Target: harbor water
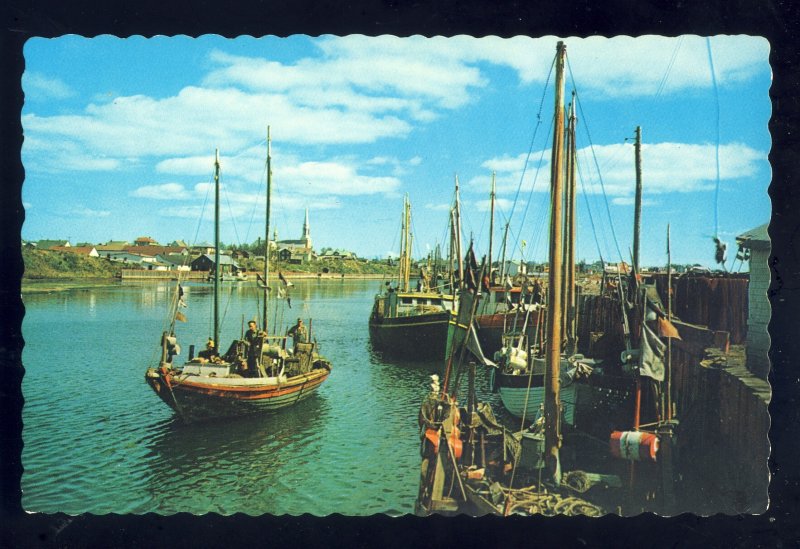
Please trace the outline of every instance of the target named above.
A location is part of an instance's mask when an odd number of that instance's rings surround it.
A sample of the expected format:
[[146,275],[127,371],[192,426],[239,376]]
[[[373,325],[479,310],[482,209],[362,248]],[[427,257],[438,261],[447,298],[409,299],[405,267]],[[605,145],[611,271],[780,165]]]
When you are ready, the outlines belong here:
[[[165,326],[168,302],[175,287],[171,282],[127,282],[107,286],[25,294],[23,407],[23,506],[27,511],[50,513],[216,513],[345,515],[398,514],[412,513],[419,482],[419,435],[417,419],[420,403],[429,391],[430,374],[442,372],[443,364],[393,361],[371,351],[367,324],[379,280],[304,280],[290,289],[291,306],[273,307],[269,321],[286,328],[299,317],[311,322],[312,337],[319,341],[321,353],[333,363],[332,374],[315,395],[293,407],[270,414],[193,424],[183,424],[144,382],[144,371],[158,363],[160,335]],[[224,350],[261,307],[254,282],[225,283],[220,300],[221,346]],[[187,283],[185,289],[187,323],[178,323],[176,331],[182,350],[177,362],[187,359],[190,343],[201,349],[211,332],[211,284]],[[489,398],[488,377],[480,373],[477,386],[483,398]]]

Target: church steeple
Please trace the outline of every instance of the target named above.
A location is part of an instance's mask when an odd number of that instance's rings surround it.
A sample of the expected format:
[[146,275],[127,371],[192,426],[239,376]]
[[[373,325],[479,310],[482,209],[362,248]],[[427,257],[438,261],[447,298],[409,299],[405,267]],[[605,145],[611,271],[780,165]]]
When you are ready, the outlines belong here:
[[310,229],[308,212],[308,208],[306,208],[305,211],[305,218],[303,228],[303,234],[302,238],[307,241],[310,241]]

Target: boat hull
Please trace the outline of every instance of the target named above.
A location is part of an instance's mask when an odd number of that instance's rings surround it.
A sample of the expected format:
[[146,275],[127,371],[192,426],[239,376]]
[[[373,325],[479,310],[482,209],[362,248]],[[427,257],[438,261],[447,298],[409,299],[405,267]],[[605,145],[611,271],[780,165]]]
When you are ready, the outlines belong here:
[[238,383],[234,380],[221,380],[217,382],[211,377],[181,375],[169,370],[163,371],[150,368],[146,374],[146,381],[161,399],[187,421],[196,421],[269,412],[293,405],[311,396],[330,374],[330,370],[325,368],[314,369],[309,373],[292,377],[278,382],[275,377],[262,381],[257,379],[239,378],[243,381]]
[[370,339],[374,348],[389,355],[408,357],[421,357],[433,360],[445,358],[450,345],[455,321],[455,314],[449,311],[389,318],[372,315],[369,324]]
[[[517,418],[521,418],[525,411],[525,418],[532,421],[536,418],[544,402],[544,376],[540,374],[532,376],[530,390],[528,394],[528,385],[529,377],[526,373],[514,375],[514,374],[495,373],[496,377],[495,382],[498,388],[502,402],[507,411]],[[571,426],[575,425],[576,408],[579,392],[577,383],[560,387],[560,395],[562,406],[562,417],[564,422]],[[527,396],[527,409],[526,406],[526,394]]]

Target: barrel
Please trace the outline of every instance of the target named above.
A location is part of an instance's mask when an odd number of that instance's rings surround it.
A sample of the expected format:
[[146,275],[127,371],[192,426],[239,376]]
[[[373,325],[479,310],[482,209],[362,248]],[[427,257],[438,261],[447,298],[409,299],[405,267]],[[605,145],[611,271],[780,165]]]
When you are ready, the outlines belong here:
[[658,438],[655,434],[638,431],[613,431],[610,436],[610,449],[613,456],[618,458],[635,461],[656,461],[656,457],[659,443]]

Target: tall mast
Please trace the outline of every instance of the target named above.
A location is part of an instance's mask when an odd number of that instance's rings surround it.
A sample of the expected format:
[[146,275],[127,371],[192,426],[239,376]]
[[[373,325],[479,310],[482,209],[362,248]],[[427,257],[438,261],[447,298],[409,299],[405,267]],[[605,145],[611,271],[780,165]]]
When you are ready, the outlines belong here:
[[268,125],[267,132],[267,174],[266,197],[265,245],[264,284],[263,307],[263,330],[268,334],[268,313],[270,258],[269,233],[270,227],[271,191],[272,182],[271,157],[271,129]]
[[455,177],[455,215],[456,225],[455,229],[456,241],[456,252],[458,264],[459,284],[463,286],[464,275],[463,259],[461,241],[461,215],[460,206],[459,183],[457,174]]
[[412,248],[413,238],[410,228],[411,224],[411,217],[410,200],[407,196],[406,201],[406,211],[405,215],[406,231],[406,248],[405,263],[404,288],[407,292],[410,289],[409,284],[411,265],[411,259],[410,257]]
[[[672,336],[667,339],[667,363],[665,379],[665,416],[667,420],[672,420],[671,379],[672,375],[671,368],[672,345],[671,347]],[[667,226],[667,302],[667,319],[671,324],[672,316],[672,273],[671,258],[670,235],[670,223]]]
[[569,145],[567,156],[567,178],[565,226],[568,235],[566,242],[567,251],[566,256],[566,277],[565,281],[566,289],[566,325],[567,351],[570,355],[575,353],[577,344],[576,337],[576,312],[577,308],[576,293],[575,253],[576,245],[576,182],[577,172],[576,168],[577,158],[575,100],[575,92],[572,91],[572,101],[570,106],[568,135]]
[[213,291],[214,297],[213,314],[214,318],[213,325],[213,337],[215,348],[219,350],[219,288],[220,274],[219,270],[220,258],[219,225],[219,219],[220,189],[219,185],[220,173],[219,151],[218,147],[215,152],[215,172],[214,176],[215,186],[215,210],[214,226],[215,230],[214,235],[215,260],[214,265],[214,287]]
[[492,180],[490,196],[490,218],[489,241],[488,265],[489,277],[491,281],[491,277],[493,256],[493,243],[494,221],[494,210],[496,194],[495,181],[495,173],[493,170],[492,176]]
[[561,324],[562,248],[562,184],[564,121],[564,71],[566,47],[560,40],[557,44],[555,98],[555,123],[551,165],[551,209],[547,330],[547,344],[545,386],[545,460],[548,472],[556,483],[560,483],[560,468],[559,449],[561,444],[560,427],[559,377],[562,339]]
[[634,223],[633,254],[633,268],[635,273],[639,274],[640,260],[640,242],[642,191],[642,177],[641,154],[641,127],[637,125],[635,140],[635,171],[636,177],[635,200]]

